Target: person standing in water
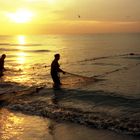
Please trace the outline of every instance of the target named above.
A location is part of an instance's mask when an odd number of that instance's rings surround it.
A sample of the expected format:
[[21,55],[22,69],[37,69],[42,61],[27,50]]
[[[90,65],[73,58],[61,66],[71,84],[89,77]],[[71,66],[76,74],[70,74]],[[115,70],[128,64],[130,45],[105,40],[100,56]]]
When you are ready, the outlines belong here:
[[55,87],[59,87],[61,85],[59,73],[62,72],[64,75],[65,73],[61,68],[60,70],[60,66],[58,62],[60,58],[60,54],[55,54],[54,57],[55,57],[51,64],[51,76],[53,80],[54,84]]
[[5,53],[4,55],[3,53],[0,59],[0,77],[3,76],[3,71],[5,70],[4,65],[4,61],[6,57]]

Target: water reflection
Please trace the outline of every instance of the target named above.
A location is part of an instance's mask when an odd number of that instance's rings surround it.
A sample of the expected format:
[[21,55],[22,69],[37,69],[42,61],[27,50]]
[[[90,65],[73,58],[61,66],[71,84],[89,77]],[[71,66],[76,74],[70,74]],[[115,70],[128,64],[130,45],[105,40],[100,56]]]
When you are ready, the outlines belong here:
[[23,50],[25,49],[25,46],[23,45],[27,44],[26,37],[27,36],[20,35],[16,37],[16,41],[18,45],[18,48],[16,49]]
[[15,36],[8,41],[12,44],[9,49],[10,50],[7,55],[8,56],[9,56],[8,61],[10,62],[6,63],[6,66],[11,69],[5,73],[5,80],[12,81],[10,82],[15,82],[28,85],[35,85],[44,83],[51,84],[50,69],[51,68],[47,66],[50,66],[51,62],[54,58],[54,54],[56,53],[60,53],[62,55],[62,59],[60,60],[60,64],[62,61],[62,64],[66,60],[63,56],[66,53],[62,53],[64,48],[65,48],[65,40],[60,36],[34,36],[18,35],[20,36]]
[[28,55],[24,52],[20,52],[18,53],[17,54],[17,60],[18,64],[25,64],[26,60],[26,57]]
[[26,37],[22,35],[18,35],[20,36],[17,36],[17,43],[19,44],[18,48],[20,51],[21,52],[17,52],[16,56],[17,54],[17,60],[18,64],[25,64],[26,60],[27,53],[23,52],[25,46],[24,46],[26,43]]
[[0,112],[0,140],[34,140],[34,139],[41,140],[49,139],[52,137],[49,134],[48,127],[49,129],[50,120],[41,118],[36,116],[27,116],[23,114],[19,113],[15,113],[11,112],[6,109],[1,109]]
[[21,134],[22,134],[23,128],[21,126],[24,120],[23,118],[18,118],[20,117],[16,116],[12,113],[11,113],[5,109],[3,109],[0,111],[1,113],[0,124],[1,124],[0,126],[1,136],[0,136],[2,140],[5,140],[13,138],[18,135]]
[[14,59],[14,63],[12,64],[10,64],[11,69],[8,71],[6,75],[7,75],[9,76],[5,77],[7,81],[8,80],[12,82],[17,82],[21,83],[29,81],[30,77],[26,75],[30,72],[27,72],[26,66],[27,62],[28,58],[27,60],[28,53],[26,52],[25,52],[27,45],[26,47],[27,41],[26,37],[27,39],[27,37],[22,35],[18,35],[20,36],[16,36],[14,39],[16,40],[14,40],[14,44],[19,44],[14,46],[13,46],[15,50],[16,50],[18,51],[13,51],[12,54],[14,57],[15,55]]
[[26,36],[20,35],[18,37],[17,35],[18,43],[22,45],[26,44],[25,37]]

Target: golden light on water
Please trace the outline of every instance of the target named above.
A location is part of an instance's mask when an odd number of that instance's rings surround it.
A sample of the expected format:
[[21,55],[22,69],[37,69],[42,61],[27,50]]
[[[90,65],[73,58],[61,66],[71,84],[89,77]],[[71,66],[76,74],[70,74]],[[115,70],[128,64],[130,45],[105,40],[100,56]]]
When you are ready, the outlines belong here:
[[25,115],[17,112],[12,112],[6,109],[1,109],[0,112],[0,140],[26,140],[33,139],[31,140],[40,139],[50,139],[51,136],[49,134],[49,126],[53,124],[49,121],[51,120],[41,118],[36,116]]
[[22,45],[26,44],[25,37],[26,36],[20,35],[18,36],[17,37],[18,42],[21,46]]
[[0,121],[2,121],[1,123],[0,129],[1,131],[5,131],[7,133],[2,133],[1,138],[4,140],[12,139],[13,138],[18,135],[22,134],[22,127],[19,127],[24,123],[24,119],[20,117],[16,116],[12,113],[11,113],[5,109],[3,109],[1,110],[2,116],[2,120],[0,118]]
[[19,64],[24,64],[26,60],[27,53],[23,52],[25,46],[24,46],[26,43],[26,37],[22,35],[18,35],[20,36],[17,36],[17,44],[20,44],[17,46],[19,50],[22,50],[19,52],[17,52],[16,56],[17,54],[17,60]]
[[24,64],[26,60],[26,56],[27,54],[23,52],[19,52],[21,53],[17,53],[17,60],[19,64]]
[[17,51],[15,55],[18,57],[16,59],[18,64],[24,64],[26,62],[26,58],[27,54],[25,51],[24,53],[25,47],[24,45],[26,44],[26,36],[22,35],[20,35],[16,37],[16,41],[18,45],[17,46],[18,51],[19,49],[18,53]]

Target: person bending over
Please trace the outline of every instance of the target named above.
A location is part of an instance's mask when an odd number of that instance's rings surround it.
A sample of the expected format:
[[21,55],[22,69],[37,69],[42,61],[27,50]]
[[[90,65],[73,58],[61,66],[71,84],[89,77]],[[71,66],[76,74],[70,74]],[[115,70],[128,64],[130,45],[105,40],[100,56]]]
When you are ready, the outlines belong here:
[[6,57],[5,53],[4,55],[3,53],[0,59],[0,77],[3,76],[3,71],[5,70],[4,65],[4,61]]

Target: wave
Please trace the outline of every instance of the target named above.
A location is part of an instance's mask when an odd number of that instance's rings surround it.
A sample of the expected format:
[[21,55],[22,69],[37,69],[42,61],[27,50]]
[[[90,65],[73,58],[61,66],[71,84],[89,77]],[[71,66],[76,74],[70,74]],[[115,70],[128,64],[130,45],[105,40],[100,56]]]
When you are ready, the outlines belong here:
[[90,78],[103,77],[113,73],[120,72],[118,71],[130,70],[130,69],[140,65],[140,62],[139,62],[137,63],[136,63],[132,65],[128,66],[124,66],[120,68],[115,69],[111,71],[109,71],[99,75],[95,75],[92,77]]
[[34,43],[28,44],[21,44],[9,43],[0,43],[0,46],[42,46],[42,44],[32,44]]
[[109,63],[105,63],[99,62],[101,63],[91,63],[95,65],[108,66],[122,66],[119,64]]
[[123,58],[130,59],[140,60],[140,54],[138,57],[138,55],[134,57],[125,57]]
[[[23,51],[22,49],[22,52],[50,52],[50,50],[43,49],[41,50],[28,50],[24,49]],[[21,51],[20,49],[15,49],[11,48],[13,49],[9,48],[1,48],[0,50],[3,51],[9,52],[16,51]]]
[[99,60],[106,59],[118,57],[128,58],[137,59],[138,58],[139,59],[140,58],[140,54],[132,53],[128,53],[124,54],[114,55],[106,56],[96,57],[92,58],[79,61],[77,62],[85,62]]
[[1,48],[0,50],[3,51],[8,51],[6,52],[15,51],[19,51],[19,49],[15,49],[7,48]]
[[[140,103],[138,99],[129,99],[124,97],[118,96],[118,97],[110,94],[110,95],[105,92],[98,91],[86,92],[88,91],[68,90],[64,89],[59,91],[55,91],[51,89],[45,89],[37,88],[33,90],[27,92],[26,94],[25,90],[20,97],[20,93],[17,93],[17,96],[13,95],[14,99],[12,97],[12,102],[9,102],[7,108],[11,110],[18,111],[27,114],[34,115],[38,115],[43,117],[47,117],[53,119],[57,121],[67,121],[80,124],[90,127],[107,129],[111,130],[128,134],[136,135],[140,135],[140,106],[139,108]],[[64,104],[64,100],[66,104],[73,101],[72,100],[76,100],[77,104],[79,103],[78,100],[82,101],[83,105],[85,100],[93,100],[91,101],[95,104],[92,109],[93,110],[84,110],[83,108],[75,107],[72,105],[69,106]],[[99,109],[102,105],[103,110],[109,106],[112,107],[113,105],[116,107],[122,107],[122,112],[124,113],[115,115],[110,113],[107,111],[103,111]],[[129,107],[130,110],[124,110],[125,107]]]
[[49,50],[26,50],[26,52],[52,52]]

